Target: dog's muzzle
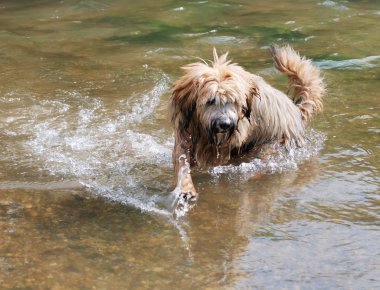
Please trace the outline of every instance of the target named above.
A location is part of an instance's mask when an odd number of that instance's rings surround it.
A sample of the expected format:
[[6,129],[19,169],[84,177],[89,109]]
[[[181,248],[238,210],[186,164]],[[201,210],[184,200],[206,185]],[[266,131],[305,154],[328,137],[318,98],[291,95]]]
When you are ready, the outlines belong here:
[[214,134],[219,133],[226,133],[231,131],[231,130],[233,131],[235,126],[234,123],[230,118],[226,117],[221,117],[223,118],[219,118],[213,121],[212,126],[212,130]]
[[220,145],[219,143],[229,140],[233,133],[235,129],[235,123],[230,118],[226,117],[216,118],[212,123],[211,131],[213,141],[216,145]]

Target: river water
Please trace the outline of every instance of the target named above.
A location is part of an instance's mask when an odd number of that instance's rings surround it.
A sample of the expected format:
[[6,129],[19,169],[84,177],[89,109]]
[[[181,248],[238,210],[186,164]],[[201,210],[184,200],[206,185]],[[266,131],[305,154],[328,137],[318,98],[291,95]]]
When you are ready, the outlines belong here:
[[[0,1],[0,289],[5,289],[287,289],[374,289],[380,287],[380,117],[379,79],[380,75],[380,5],[378,1],[269,0],[247,1],[147,1],[72,1],[6,1]],[[200,196],[196,206],[176,219],[170,204],[173,176],[171,157],[173,138],[167,111],[172,83],[180,76],[180,66],[200,58],[211,59],[213,46],[221,52],[228,51],[234,60],[282,90],[286,90],[286,79],[274,71],[268,48],[271,43],[289,43],[323,70],[328,88],[324,111],[312,123],[308,135],[310,140],[305,148],[277,155],[267,160],[244,158],[230,165],[193,170],[193,178]]]

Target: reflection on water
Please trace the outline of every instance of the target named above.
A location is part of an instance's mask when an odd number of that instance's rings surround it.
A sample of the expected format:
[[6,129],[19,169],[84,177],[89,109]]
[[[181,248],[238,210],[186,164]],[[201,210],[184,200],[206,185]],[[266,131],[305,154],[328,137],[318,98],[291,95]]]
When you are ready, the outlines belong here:
[[[275,1],[195,1],[191,2],[149,1],[130,3],[115,0],[106,2],[93,1],[4,1],[0,3],[0,237],[0,284],[4,289],[23,288],[73,289],[196,288],[333,288],[372,289],[378,287],[379,248],[377,244],[379,225],[379,187],[380,133],[378,92],[380,39],[377,30],[379,6],[371,1],[286,1],[279,4]],[[313,123],[308,133],[309,142],[305,148],[278,153],[265,161],[246,156],[229,165],[191,171],[200,197],[195,207],[179,219],[174,218],[172,205],[173,173],[171,158],[173,140],[167,109],[171,85],[180,73],[179,67],[200,57],[209,59],[214,45],[221,51],[229,50],[232,58],[252,72],[257,72],[278,88],[285,90],[286,81],[274,71],[268,50],[272,42],[290,44],[315,61],[324,71],[329,90],[324,111]]]

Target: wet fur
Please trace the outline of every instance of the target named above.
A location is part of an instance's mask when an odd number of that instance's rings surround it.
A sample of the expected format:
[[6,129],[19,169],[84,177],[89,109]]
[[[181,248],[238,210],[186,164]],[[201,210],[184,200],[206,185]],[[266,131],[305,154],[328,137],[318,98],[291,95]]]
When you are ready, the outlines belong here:
[[[174,128],[175,143],[173,151],[173,159],[176,174],[178,170],[178,156],[185,154],[190,163],[202,167],[208,164],[216,165],[228,162],[233,154],[239,155],[247,151],[265,144],[281,143],[287,147],[304,145],[305,126],[314,114],[322,109],[322,99],[325,89],[319,69],[313,66],[311,61],[302,57],[289,46],[280,47],[272,45],[271,50],[275,66],[278,70],[288,76],[289,82],[289,88],[292,93],[290,97],[266,83],[262,78],[246,71],[238,65],[227,60],[227,53],[219,57],[214,48],[214,60],[210,65],[205,62],[192,63],[183,67],[184,75],[175,82],[171,100],[171,115]],[[219,116],[227,116],[235,121],[233,132],[219,136],[213,136],[211,128],[213,120]]]

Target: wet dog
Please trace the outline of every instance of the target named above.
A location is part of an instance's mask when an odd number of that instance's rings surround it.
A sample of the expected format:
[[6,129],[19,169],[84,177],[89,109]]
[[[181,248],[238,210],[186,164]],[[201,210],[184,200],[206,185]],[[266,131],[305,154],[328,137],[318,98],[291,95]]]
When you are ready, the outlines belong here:
[[180,181],[182,185],[181,195],[186,199],[197,199],[197,194],[189,172],[183,173],[184,164],[188,162],[192,165],[203,167],[207,165],[218,165],[227,163],[232,157],[273,144],[281,144],[287,148],[294,146],[301,147],[305,141],[305,126],[314,114],[322,109],[322,99],[325,92],[325,87],[319,70],[307,59],[302,57],[289,46],[280,47],[273,45],[271,51],[275,66],[278,70],[288,76],[290,97],[266,83],[262,78],[246,71],[239,65],[228,60],[226,54],[218,56],[214,48],[214,60],[209,64],[205,62],[193,63],[183,67],[184,75],[174,83],[174,87],[171,98],[171,116],[174,129],[175,143],[173,151],[173,162],[177,178],[181,172]]

